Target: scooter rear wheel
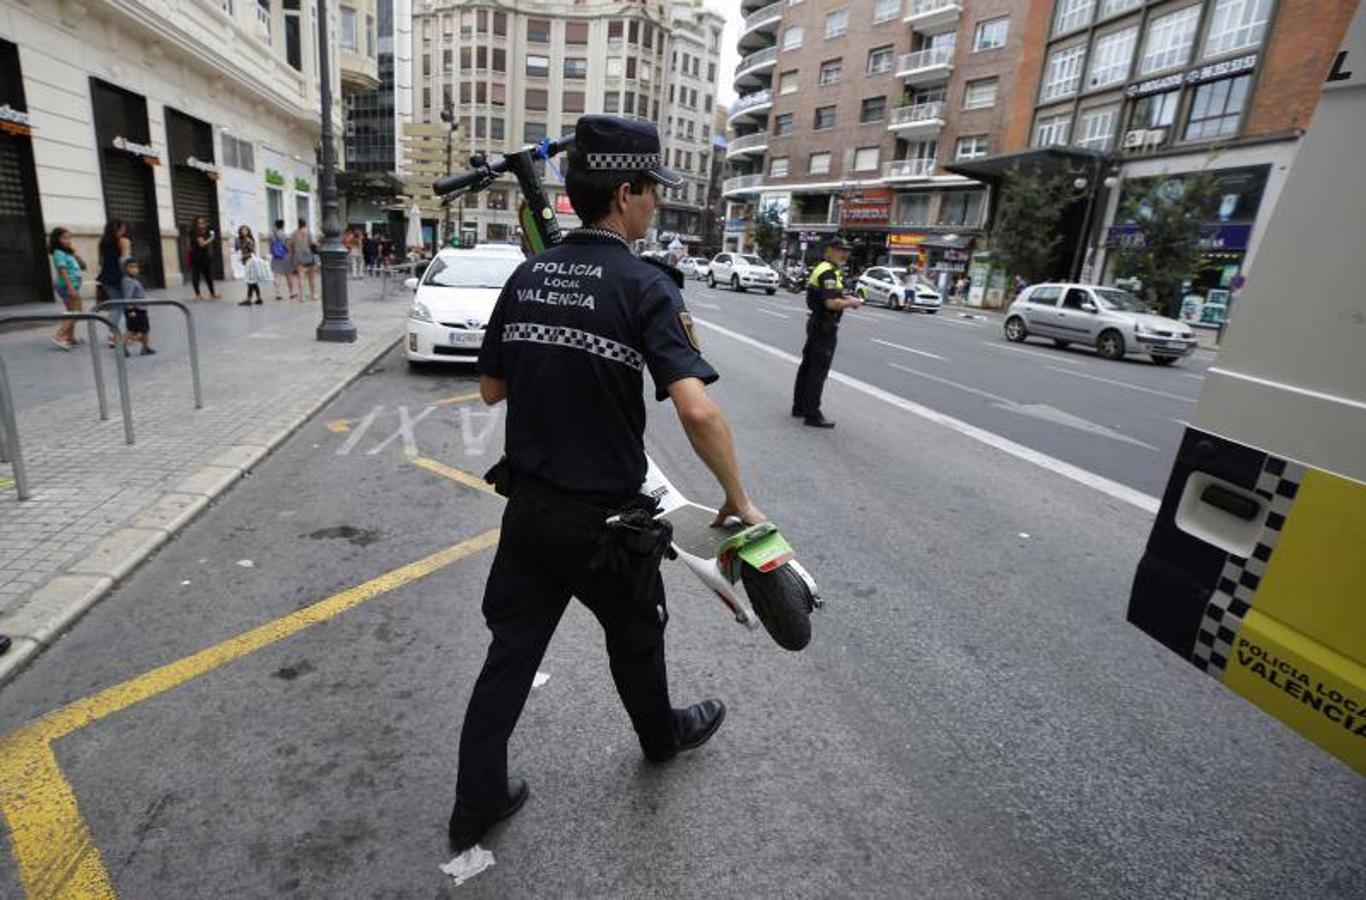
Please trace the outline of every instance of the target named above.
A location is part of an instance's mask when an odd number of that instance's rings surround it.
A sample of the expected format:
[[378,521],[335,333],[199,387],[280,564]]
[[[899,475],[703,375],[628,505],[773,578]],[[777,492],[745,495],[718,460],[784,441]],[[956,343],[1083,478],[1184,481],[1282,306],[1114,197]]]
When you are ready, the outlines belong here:
[[761,572],[749,566],[744,566],[741,575],[746,592],[762,624],[778,645],[786,650],[800,651],[809,643],[811,635],[810,612],[812,605],[809,598],[807,585],[790,566],[784,565],[767,573]]

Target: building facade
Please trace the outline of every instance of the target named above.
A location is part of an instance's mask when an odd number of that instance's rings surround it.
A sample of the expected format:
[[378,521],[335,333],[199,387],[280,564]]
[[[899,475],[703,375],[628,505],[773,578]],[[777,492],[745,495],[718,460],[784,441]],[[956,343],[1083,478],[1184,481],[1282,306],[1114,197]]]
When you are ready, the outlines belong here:
[[661,136],[666,163],[685,178],[681,186],[661,190],[662,202],[656,217],[657,243],[669,246],[676,237],[692,255],[703,252],[707,244],[705,220],[715,154],[713,138],[723,17],[703,7],[697,0],[683,0],[670,6],[667,93]]
[[[214,261],[221,271],[225,245],[240,224],[264,233],[274,219],[304,218],[315,230],[319,224],[315,151],[320,131],[314,5],[294,0],[237,0],[196,6],[195,15],[166,15],[162,4],[143,0],[88,2],[0,0],[0,166],[17,177],[0,179],[0,230],[27,238],[0,245],[7,276],[0,288],[0,304],[30,302],[50,298],[51,278],[44,245],[45,233],[60,226],[72,231],[78,250],[90,261],[106,219],[126,220],[148,286],[179,284],[189,222],[203,215],[222,237]],[[342,62],[333,57],[333,88],[340,97]]]

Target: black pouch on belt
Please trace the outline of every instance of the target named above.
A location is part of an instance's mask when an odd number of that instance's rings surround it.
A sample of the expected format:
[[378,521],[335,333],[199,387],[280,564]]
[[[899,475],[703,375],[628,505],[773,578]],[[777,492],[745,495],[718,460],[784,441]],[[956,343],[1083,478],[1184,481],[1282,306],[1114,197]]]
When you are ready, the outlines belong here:
[[609,511],[597,551],[590,563],[590,568],[604,568],[611,573],[626,576],[630,580],[632,597],[643,603],[650,602],[655,578],[665,554],[671,554],[672,526],[667,520],[655,518],[658,508],[658,501],[641,495],[622,507]]
[[505,498],[510,498],[511,494],[512,469],[507,457],[503,456],[499,461],[484,474],[483,479],[493,487],[496,493]]

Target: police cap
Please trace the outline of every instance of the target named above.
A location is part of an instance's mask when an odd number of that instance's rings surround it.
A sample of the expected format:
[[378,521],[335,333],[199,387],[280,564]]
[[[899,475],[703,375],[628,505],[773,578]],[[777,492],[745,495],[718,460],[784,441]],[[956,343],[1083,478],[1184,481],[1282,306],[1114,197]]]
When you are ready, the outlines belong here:
[[651,122],[606,115],[585,115],[578,119],[575,131],[575,151],[585,159],[587,170],[603,172],[625,172],[646,171],[655,181],[667,186],[676,186],[682,183],[682,177],[663,163],[660,139],[655,125]]

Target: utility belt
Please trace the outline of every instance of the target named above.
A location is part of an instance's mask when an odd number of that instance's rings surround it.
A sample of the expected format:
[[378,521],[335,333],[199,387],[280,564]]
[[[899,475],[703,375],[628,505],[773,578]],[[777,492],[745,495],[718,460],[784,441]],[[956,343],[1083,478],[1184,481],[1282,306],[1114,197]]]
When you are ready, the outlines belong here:
[[505,456],[483,476],[504,497],[524,496],[532,498],[552,510],[578,534],[592,541],[594,549],[587,565],[590,571],[602,570],[630,580],[632,596],[642,602],[650,603],[654,581],[664,556],[671,553],[672,525],[667,520],[655,518],[659,511],[658,500],[639,494],[613,498],[607,495],[590,496],[565,490],[538,477],[514,469]]
[[808,327],[817,334],[826,335],[836,334],[839,326],[839,321],[838,317],[827,312],[810,312],[808,320]]

